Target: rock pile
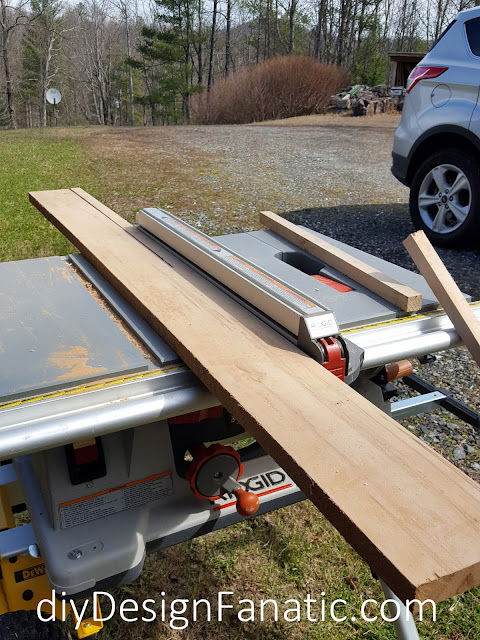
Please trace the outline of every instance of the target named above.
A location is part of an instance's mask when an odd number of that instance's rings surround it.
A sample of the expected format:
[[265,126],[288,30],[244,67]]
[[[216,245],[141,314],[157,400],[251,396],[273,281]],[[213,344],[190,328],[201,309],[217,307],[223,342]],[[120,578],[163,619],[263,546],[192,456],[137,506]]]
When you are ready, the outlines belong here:
[[390,90],[385,84],[369,87],[362,85],[355,85],[331,97],[329,104],[328,111],[335,113],[349,113],[354,116],[374,115],[380,113],[385,113],[393,111],[401,111],[403,104],[403,95],[398,95],[392,96]]

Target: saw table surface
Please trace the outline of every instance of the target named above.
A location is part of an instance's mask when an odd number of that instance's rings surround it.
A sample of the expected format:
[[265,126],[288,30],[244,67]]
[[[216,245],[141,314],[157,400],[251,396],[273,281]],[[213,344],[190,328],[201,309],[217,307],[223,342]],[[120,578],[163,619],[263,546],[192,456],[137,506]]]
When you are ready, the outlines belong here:
[[[324,307],[334,312],[339,327],[343,330],[389,320],[406,315],[398,307],[372,292],[330,266],[324,264],[290,242],[270,231],[258,231],[214,237],[216,240],[293,287],[300,290]],[[324,239],[348,254],[376,268],[392,278],[409,286],[422,294],[422,309],[417,313],[422,313],[437,309],[439,304],[435,296],[423,277],[413,272],[326,236],[308,229],[314,235]],[[318,273],[331,278],[351,287],[352,291],[342,293],[310,276]]]
[[154,368],[153,364],[138,350],[88,291],[63,258],[53,257],[19,261],[0,264],[0,397],[2,403],[39,395],[44,391],[52,392],[97,380],[141,372]]

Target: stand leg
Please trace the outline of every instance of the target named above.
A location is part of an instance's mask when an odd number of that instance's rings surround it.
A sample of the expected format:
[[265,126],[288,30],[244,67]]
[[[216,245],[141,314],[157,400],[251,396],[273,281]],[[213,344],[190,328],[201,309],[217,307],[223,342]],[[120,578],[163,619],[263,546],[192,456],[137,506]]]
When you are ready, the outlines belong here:
[[419,640],[418,632],[412,615],[410,615],[407,621],[406,614],[406,608],[404,604],[382,580],[380,580],[381,585],[385,595],[386,599],[396,601],[396,606],[391,603],[388,604],[391,616],[394,617],[399,610],[400,614],[397,620],[392,622],[395,628],[397,636],[399,640]]

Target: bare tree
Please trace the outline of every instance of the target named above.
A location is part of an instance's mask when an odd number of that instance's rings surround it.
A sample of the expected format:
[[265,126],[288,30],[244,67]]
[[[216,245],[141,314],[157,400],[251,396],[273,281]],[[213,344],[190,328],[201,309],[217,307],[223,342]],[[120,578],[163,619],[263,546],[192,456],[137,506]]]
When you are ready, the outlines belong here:
[[317,20],[315,29],[314,50],[314,57],[319,60],[323,60],[323,56],[322,45],[325,41],[325,34],[324,36],[326,19],[327,0],[319,0],[317,7]]
[[28,26],[25,31],[22,48],[24,76],[23,83],[33,88],[33,93],[39,97],[40,126],[45,128],[47,119],[46,104],[46,94],[49,87],[58,72],[57,60],[60,47],[60,41],[64,34],[63,31],[61,13],[63,8],[61,2],[54,0],[32,0],[32,8],[38,17],[35,21]]
[[80,7],[81,13],[81,25],[82,43],[80,49],[84,66],[85,78],[90,87],[98,124],[109,124],[109,78],[111,66],[110,44],[107,33],[108,11],[108,5],[106,0],[88,0]]
[[[125,32],[126,52],[128,60],[132,58],[131,29],[131,21],[130,8],[133,3],[128,0],[115,0],[115,4],[120,11],[124,25]],[[131,64],[128,67],[128,82],[129,104],[130,125],[135,126],[134,96],[133,79],[133,70]],[[136,5],[134,15],[137,16]]]
[[232,0],[227,0],[226,17],[225,42],[225,77],[229,75],[230,62],[231,56],[231,24],[232,16],[231,18],[232,8]]
[[[196,19],[197,23],[196,28],[196,37],[194,37],[192,43],[196,56],[197,81],[199,85],[203,85],[203,70],[204,59],[203,61],[204,30],[203,23],[204,9],[203,0],[197,0],[196,9],[197,10]],[[192,64],[195,64],[195,60],[192,60]]]
[[7,99],[7,112],[9,128],[16,129],[17,125],[14,102],[14,93],[12,76],[10,58],[10,48],[11,38],[14,31],[27,25],[36,18],[29,13],[29,5],[27,0],[21,1],[15,5],[9,5],[7,0],[0,0],[0,23],[1,53],[3,61],[3,66],[5,78],[5,87]]
[[218,7],[218,0],[213,0],[213,7],[212,16],[211,31],[210,42],[209,61],[208,76],[207,85],[207,90],[210,90],[211,86],[213,82],[213,68],[214,52],[215,44],[216,26]]

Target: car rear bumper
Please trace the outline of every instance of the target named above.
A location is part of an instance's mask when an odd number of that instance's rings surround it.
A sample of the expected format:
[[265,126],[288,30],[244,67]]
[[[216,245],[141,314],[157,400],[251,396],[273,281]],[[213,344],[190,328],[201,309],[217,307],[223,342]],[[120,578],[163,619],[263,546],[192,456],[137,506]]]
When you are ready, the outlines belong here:
[[391,170],[393,175],[404,185],[409,186],[407,183],[408,163],[408,158],[397,153],[393,152],[392,155],[392,165]]

